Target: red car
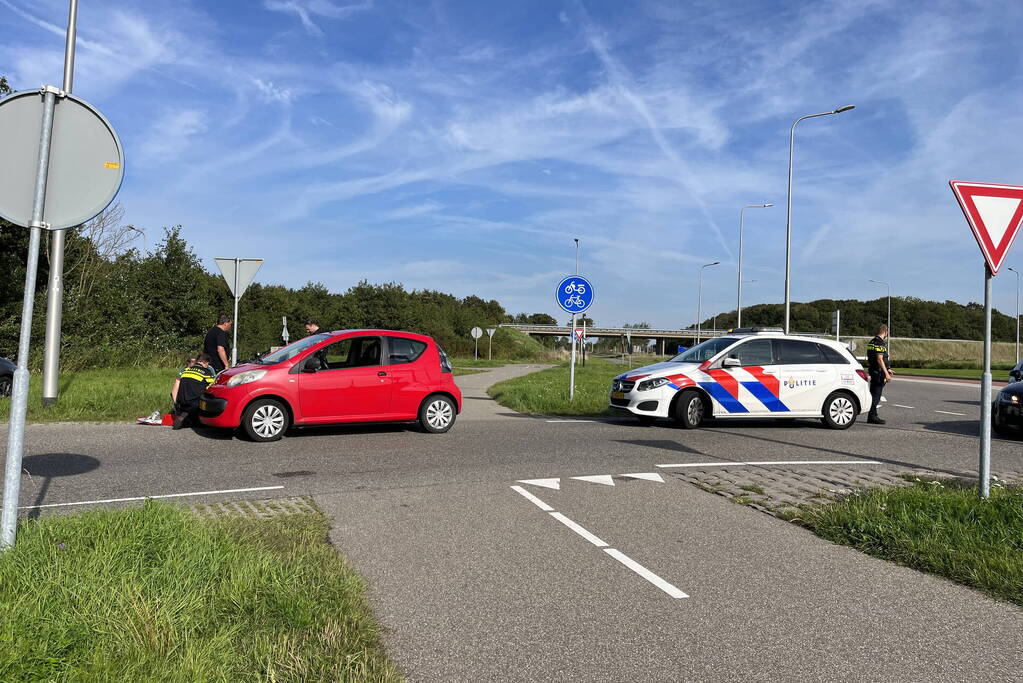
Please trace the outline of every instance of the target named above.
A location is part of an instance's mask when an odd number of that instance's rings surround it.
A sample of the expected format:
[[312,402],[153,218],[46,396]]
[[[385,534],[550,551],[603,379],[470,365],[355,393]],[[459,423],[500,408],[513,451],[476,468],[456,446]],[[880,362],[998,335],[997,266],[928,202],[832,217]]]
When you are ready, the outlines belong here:
[[200,399],[199,421],[211,427],[241,428],[252,441],[277,441],[290,427],[359,422],[418,421],[426,432],[443,433],[450,429],[461,409],[461,393],[453,379],[452,367],[445,353],[431,337],[411,333],[380,330],[347,330],[308,336],[255,361],[222,371]]

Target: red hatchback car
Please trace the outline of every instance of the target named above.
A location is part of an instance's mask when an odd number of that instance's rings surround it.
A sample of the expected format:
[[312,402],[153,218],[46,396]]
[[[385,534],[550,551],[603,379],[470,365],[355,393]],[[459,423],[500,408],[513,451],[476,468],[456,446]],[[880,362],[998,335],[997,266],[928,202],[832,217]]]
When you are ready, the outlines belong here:
[[200,399],[200,422],[211,427],[239,428],[253,441],[277,441],[291,427],[356,422],[418,421],[428,433],[448,432],[461,410],[461,393],[453,379],[452,367],[445,353],[431,337],[411,333],[379,330],[347,330],[312,335],[252,362],[222,371]]

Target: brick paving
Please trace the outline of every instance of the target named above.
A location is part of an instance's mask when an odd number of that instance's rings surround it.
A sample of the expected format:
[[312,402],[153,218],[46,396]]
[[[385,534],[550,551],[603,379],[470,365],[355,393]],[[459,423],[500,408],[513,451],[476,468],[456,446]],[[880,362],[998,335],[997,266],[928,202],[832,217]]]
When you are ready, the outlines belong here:
[[260,500],[244,500],[224,502],[200,503],[187,506],[191,511],[202,517],[212,518],[228,516],[237,516],[264,519],[289,515],[299,514],[320,513],[319,508],[311,498],[303,497],[293,497],[280,499]]
[[[901,486],[909,485],[915,479],[926,480],[965,480],[976,484],[976,472],[951,473],[923,468],[911,469],[887,465],[827,466],[813,466],[797,467],[786,465],[774,467],[767,466],[724,468],[689,469],[669,475],[709,491],[775,516],[786,518],[796,517],[801,506],[811,504],[828,504],[866,488]],[[993,484],[1023,484],[1023,472],[1002,472]]]

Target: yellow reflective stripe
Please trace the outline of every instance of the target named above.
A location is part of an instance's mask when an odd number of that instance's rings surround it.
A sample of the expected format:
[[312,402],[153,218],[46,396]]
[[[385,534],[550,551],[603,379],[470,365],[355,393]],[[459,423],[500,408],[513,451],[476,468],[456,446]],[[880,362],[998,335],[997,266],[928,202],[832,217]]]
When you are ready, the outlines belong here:
[[181,373],[179,379],[189,379],[212,384],[213,378],[203,373],[192,370],[186,370]]

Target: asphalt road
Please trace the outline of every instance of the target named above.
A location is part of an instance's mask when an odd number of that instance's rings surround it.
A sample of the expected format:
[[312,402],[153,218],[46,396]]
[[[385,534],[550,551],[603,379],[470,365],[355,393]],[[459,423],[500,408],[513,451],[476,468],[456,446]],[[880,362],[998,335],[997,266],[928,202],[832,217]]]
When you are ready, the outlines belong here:
[[[458,379],[466,394],[464,413],[448,435],[426,435],[406,426],[369,426],[306,430],[274,444],[254,444],[211,430],[181,431],[132,425],[31,425],[22,500],[25,515],[79,509],[66,503],[214,491],[225,492],[177,498],[184,501],[312,495],[335,520],[332,541],[368,579],[374,606],[386,627],[392,654],[413,680],[935,680],[1016,680],[1023,643],[1023,612],[969,590],[824,542],[803,530],[694,488],[657,465],[738,461],[873,461],[959,473],[977,471],[978,386],[897,379],[886,391],[885,427],[859,423],[845,432],[831,432],[815,421],[721,422],[690,432],[666,423],[644,428],[631,419],[571,420],[517,415],[487,399],[483,388],[496,379],[529,372],[530,366],[511,367]],[[1023,442],[995,439],[992,471],[1023,471]],[[616,478],[614,487],[570,477],[656,473],[663,481]],[[558,477],[558,489],[517,481]],[[663,584],[689,597],[673,597],[649,575]],[[564,519],[513,489],[513,484]]]

